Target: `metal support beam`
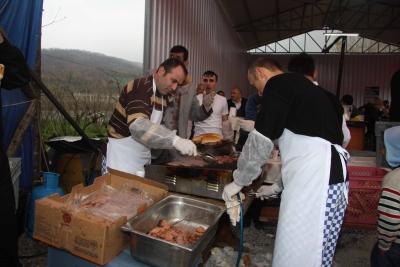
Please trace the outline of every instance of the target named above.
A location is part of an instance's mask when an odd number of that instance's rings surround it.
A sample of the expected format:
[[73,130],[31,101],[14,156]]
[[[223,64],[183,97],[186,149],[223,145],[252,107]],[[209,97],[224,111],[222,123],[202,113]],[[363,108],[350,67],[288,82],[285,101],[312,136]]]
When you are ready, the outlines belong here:
[[340,95],[341,83],[343,70],[344,60],[345,49],[347,38],[348,37],[341,37],[342,39],[341,52],[339,64],[338,75],[337,85],[336,92],[336,96],[339,100]]
[[7,156],[9,157],[13,157],[17,151],[22,141],[25,132],[31,123],[33,119],[36,114],[37,101],[35,98],[30,104],[24,115],[20,121],[17,128],[14,133],[12,138],[7,148]]
[[99,151],[99,148],[95,145],[94,145],[90,139],[86,134],[64,108],[59,102],[36,74],[32,71],[30,71],[31,76],[32,80],[48,98],[55,106],[58,110],[71,125],[88,145],[90,147],[95,151]]

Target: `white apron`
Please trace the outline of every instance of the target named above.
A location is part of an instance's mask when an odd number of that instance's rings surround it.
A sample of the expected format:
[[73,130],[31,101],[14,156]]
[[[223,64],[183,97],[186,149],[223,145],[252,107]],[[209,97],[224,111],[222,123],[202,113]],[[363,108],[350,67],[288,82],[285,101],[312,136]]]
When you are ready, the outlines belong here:
[[[113,138],[108,137],[107,152],[107,167],[124,172],[134,174],[139,176],[144,177],[144,166],[151,162],[151,153],[149,148],[138,142],[130,136],[123,138],[119,139]],[[151,123],[160,124],[162,120],[163,112],[163,104],[161,111],[155,110],[155,104],[153,104],[153,108],[150,119]],[[156,87],[153,79],[153,94],[155,97]]]
[[[331,159],[331,143],[319,137],[312,137],[295,134],[289,130],[285,129],[282,135],[279,139],[279,146],[281,154],[282,164],[282,178],[284,189],[281,196],[281,200],[277,231],[273,257],[273,267],[314,267],[321,266],[322,260],[323,234],[327,194],[329,182]],[[336,150],[341,149],[340,154],[344,154],[342,150],[339,146]]]

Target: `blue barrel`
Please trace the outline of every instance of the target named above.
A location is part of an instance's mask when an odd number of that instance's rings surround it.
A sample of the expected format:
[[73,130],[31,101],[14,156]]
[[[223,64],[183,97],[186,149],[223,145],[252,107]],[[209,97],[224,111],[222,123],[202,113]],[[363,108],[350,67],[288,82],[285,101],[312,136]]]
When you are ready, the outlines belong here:
[[29,207],[27,219],[27,229],[28,235],[32,237],[34,232],[35,212],[35,201],[44,197],[48,196],[52,194],[57,193],[61,196],[65,194],[62,188],[58,186],[59,184],[59,179],[60,175],[58,173],[48,172],[43,172],[44,184],[33,188],[29,202]]

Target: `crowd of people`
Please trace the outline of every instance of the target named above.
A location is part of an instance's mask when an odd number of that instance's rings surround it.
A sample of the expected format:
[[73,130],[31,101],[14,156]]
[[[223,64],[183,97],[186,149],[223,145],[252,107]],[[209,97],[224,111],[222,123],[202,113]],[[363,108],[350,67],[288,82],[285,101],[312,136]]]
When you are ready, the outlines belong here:
[[[152,74],[131,81],[123,88],[107,127],[108,137],[107,151],[104,162],[107,167],[144,177],[144,166],[150,163],[152,158],[151,149],[174,149],[184,155],[195,156],[199,153],[191,138],[207,133],[219,134],[222,139],[234,140],[230,116],[243,118],[236,148],[241,151],[236,169],[233,173],[233,182],[225,186],[222,197],[228,207],[233,207],[241,190],[259,177],[274,148],[279,147],[282,164],[280,182],[263,185],[257,192],[256,196],[262,199],[274,194],[282,194],[273,258],[273,266],[331,266],[338,238],[348,201],[348,187],[347,162],[350,154],[344,149],[351,138],[345,120],[357,117],[360,111],[354,107],[352,96],[345,95],[340,103],[332,93],[318,85],[313,58],[305,53],[291,57],[287,71],[277,62],[266,57],[259,58],[250,64],[247,75],[249,83],[258,91],[245,99],[239,86],[232,86],[229,101],[218,85],[218,74],[212,70],[204,70],[200,84],[194,84],[187,68],[189,53],[185,47],[178,45],[170,49],[168,58],[164,60]],[[399,263],[399,202],[400,193],[399,168],[385,176],[379,211],[379,239],[371,258],[376,266],[396,266],[392,265],[381,265],[383,261]],[[3,242],[0,251],[1,260],[8,264],[3,266],[17,266],[16,237],[10,225],[14,224],[14,208],[11,204],[6,207],[2,206],[2,215],[7,213],[7,219],[2,219],[2,237],[10,242]],[[399,98],[398,82],[399,71],[392,82],[392,105],[388,107],[378,100],[371,106],[364,106],[364,117],[383,118],[400,121],[398,104],[394,104]],[[388,162],[394,168],[400,165],[399,127],[385,133]],[[1,167],[3,175],[0,184],[2,203],[11,203],[10,176],[5,154],[1,150]],[[29,75],[15,76],[7,72],[2,82],[2,88],[18,87],[29,81]],[[15,55],[14,62],[21,62],[21,55],[1,37],[2,52]],[[26,74],[26,64],[14,65],[16,73]],[[228,212],[234,224],[239,220],[238,213]]]

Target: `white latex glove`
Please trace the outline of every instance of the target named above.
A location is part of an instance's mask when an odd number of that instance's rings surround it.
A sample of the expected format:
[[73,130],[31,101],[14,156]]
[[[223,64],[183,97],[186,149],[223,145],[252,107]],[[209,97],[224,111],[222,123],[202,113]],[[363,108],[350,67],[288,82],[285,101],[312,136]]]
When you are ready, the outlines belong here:
[[245,131],[250,132],[254,129],[254,124],[256,123],[252,120],[240,120],[239,125],[240,123],[240,128]]
[[[237,224],[240,220],[240,203],[236,195],[232,198],[234,200],[230,201],[226,201],[225,204],[227,208],[227,214],[229,215],[231,222],[233,226],[236,226],[236,222]],[[244,198],[244,194],[240,193],[241,200],[243,201],[245,197]]]
[[208,111],[212,108],[213,100],[214,102],[215,92],[210,92],[212,93],[206,94],[203,96],[203,104],[206,110]]
[[234,196],[236,196],[236,194],[240,192],[243,187],[243,186],[238,185],[234,182],[231,182],[231,183],[225,186],[224,189],[222,196],[222,197],[225,202],[229,201],[233,201],[234,200]]
[[237,117],[230,117],[228,118],[231,125],[232,130],[235,131],[239,131],[240,127],[240,121],[243,120]]
[[256,193],[256,197],[261,199],[262,200],[266,199],[271,196],[278,194],[281,191],[278,185],[276,184],[272,184],[274,185],[264,185],[259,188]]
[[177,150],[183,155],[196,156],[198,155],[196,146],[191,140],[180,138],[182,137],[176,136],[174,139],[173,143],[173,147]]
[[229,120],[224,120],[226,121],[222,121],[222,131],[223,139],[226,140],[233,140],[234,134]]

